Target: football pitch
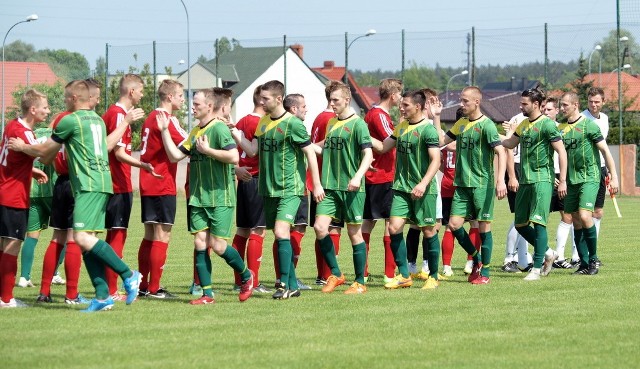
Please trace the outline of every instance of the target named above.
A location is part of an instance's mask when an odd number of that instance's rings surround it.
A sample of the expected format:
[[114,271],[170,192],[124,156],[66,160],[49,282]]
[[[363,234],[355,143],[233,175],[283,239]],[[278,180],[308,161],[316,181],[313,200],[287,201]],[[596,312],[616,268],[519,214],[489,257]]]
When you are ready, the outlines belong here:
[[[213,256],[213,277],[216,305],[192,306],[186,303],[194,297],[187,292],[192,279],[192,238],[186,230],[184,199],[179,197],[178,211],[162,285],[180,298],[173,300],[140,299],[130,307],[119,301],[112,311],[89,314],[78,313],[80,307],[64,305],[64,286],[52,286],[53,304],[34,304],[39,288],[15,288],[15,297],[29,304],[29,309],[0,309],[0,368],[399,368],[637,368],[640,364],[640,278],[637,228],[640,217],[640,198],[623,197],[618,200],[624,218],[617,219],[611,201],[607,199],[598,253],[603,264],[597,276],[573,276],[571,270],[556,270],[538,282],[523,282],[524,274],[510,274],[499,271],[504,255],[506,229],[512,218],[505,200],[496,202],[491,284],[477,286],[467,283],[463,270],[465,256],[461,246],[456,246],[453,260],[454,276],[433,291],[420,291],[421,282],[408,289],[386,291],[382,285],[383,256],[381,223],[377,226],[371,238],[370,268],[373,278],[366,295],[343,295],[344,285],[331,294],[323,294],[317,286],[294,299],[277,301],[266,295],[256,294],[245,303],[240,303],[232,289],[233,273],[221,258]],[[133,268],[137,267],[137,252],[143,233],[140,217],[140,200],[135,197],[124,260]],[[307,228],[297,275],[306,283],[312,286],[316,276],[312,228]],[[274,277],[271,245],[274,237],[270,233],[265,241],[260,281],[272,288]],[[42,257],[52,233],[44,231],[37,246],[32,279],[39,286]],[[340,265],[348,280],[353,280],[353,267],[346,232],[342,235]],[[85,297],[92,297],[92,288],[83,266],[79,289]],[[554,212],[549,221],[549,239],[553,247],[559,216]]]

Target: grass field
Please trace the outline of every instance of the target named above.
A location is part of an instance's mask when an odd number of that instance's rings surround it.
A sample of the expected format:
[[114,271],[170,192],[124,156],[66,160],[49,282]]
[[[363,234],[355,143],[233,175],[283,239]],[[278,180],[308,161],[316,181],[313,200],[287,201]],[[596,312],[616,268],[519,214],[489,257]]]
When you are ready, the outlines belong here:
[[[82,314],[64,303],[64,286],[52,286],[53,304],[34,305],[39,288],[15,289],[15,296],[32,305],[29,309],[0,309],[0,368],[180,368],[184,367],[249,368],[531,368],[640,368],[640,292],[636,227],[640,214],[640,198],[621,198],[619,202],[624,219],[616,219],[612,204],[607,201],[598,253],[604,264],[598,276],[572,276],[571,271],[556,270],[538,282],[523,282],[524,274],[507,274],[499,271],[504,253],[506,228],[512,219],[505,201],[497,201],[491,285],[470,286],[462,272],[464,261],[463,250],[457,245],[454,255],[454,277],[434,291],[426,292],[416,288],[387,291],[382,286],[383,257],[381,244],[372,244],[370,260],[374,280],[365,296],[348,296],[341,293],[344,288],[325,296],[317,288],[296,299],[275,302],[269,295],[259,295],[241,304],[231,290],[233,279],[231,270],[218,258],[214,258],[214,286],[217,304],[205,306],[188,306],[192,267],[192,239],[185,229],[184,201],[180,204],[162,284],[181,298],[164,301],[143,299],[128,307],[119,302],[111,313]],[[139,219],[139,201],[136,197],[124,259],[134,268],[137,263],[137,251],[143,232]],[[315,278],[313,231],[309,229],[303,241],[303,252],[297,274],[310,285]],[[273,238],[270,234],[266,240],[261,275],[267,287],[273,284],[273,265],[270,246]],[[37,249],[32,280],[39,284],[41,260],[51,232],[44,232]],[[339,261],[348,278],[354,278],[349,248],[345,247]],[[80,289],[85,296],[92,296],[92,290],[83,267]],[[550,216],[549,238],[554,241],[558,215]],[[381,239],[381,229],[378,225],[371,240]],[[345,234],[341,244],[349,242]]]

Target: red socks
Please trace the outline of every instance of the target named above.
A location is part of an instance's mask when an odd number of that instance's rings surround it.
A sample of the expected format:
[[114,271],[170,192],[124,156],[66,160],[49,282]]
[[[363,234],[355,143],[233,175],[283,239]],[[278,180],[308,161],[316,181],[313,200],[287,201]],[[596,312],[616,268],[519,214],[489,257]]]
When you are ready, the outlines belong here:
[[385,276],[391,278],[395,277],[396,264],[394,258],[390,245],[391,244],[391,240],[390,236],[384,236],[383,241],[385,253]]
[[139,248],[138,255],[138,269],[142,277],[140,285],[140,290],[148,290],[149,282],[150,265],[151,249],[153,241],[147,240],[143,238]]
[[[66,297],[70,299],[74,299],[78,297],[79,292],[78,290],[79,278],[81,269],[82,261],[81,248],[73,241],[68,241],[66,244],[66,251],[64,261],[64,265],[66,280]],[[51,278],[49,278],[49,283],[51,283]]]
[[160,287],[160,281],[166,261],[167,256],[168,244],[164,242],[158,241],[152,241],[151,248],[149,263],[149,278],[148,291],[152,293],[156,293]]
[[[127,235],[127,229],[112,229],[107,231],[106,241],[112,248],[118,257],[122,258]],[[116,294],[118,289],[118,279],[119,275],[109,268],[105,266],[106,276],[107,281],[109,288],[109,294],[112,295]]]
[[[478,252],[480,252],[481,245],[481,241],[480,237],[479,230],[478,228],[470,228],[469,233],[469,237],[472,243]],[[472,260],[473,258],[469,254],[467,260]]]
[[49,244],[44,256],[43,263],[41,282],[40,294],[46,296],[50,295],[50,288],[60,255],[64,247],[64,244],[56,243],[53,239]]
[[442,261],[443,265],[451,265],[451,263],[454,247],[454,237],[451,231],[445,231],[442,241]]
[[302,233],[298,231],[291,231],[290,234],[290,241],[292,246],[293,254],[293,259],[294,267],[297,267],[298,261],[301,254],[301,243],[303,236],[304,238],[304,233]]
[[370,233],[362,233],[363,238],[365,243],[366,249],[366,258],[364,276],[367,277],[368,277],[369,273],[368,266],[368,259],[370,248]]
[[13,290],[15,283],[16,276],[18,267],[17,266],[17,261],[18,257],[14,255],[3,253],[0,262],[0,289],[1,293],[0,297],[4,303],[8,303],[13,297]]
[[[244,237],[238,234],[236,234],[233,239],[232,243],[232,247],[238,252],[240,256],[243,261],[245,260],[245,252],[247,245],[247,238]],[[234,271],[234,282],[236,286],[241,286],[241,278],[240,274]]]
[[264,238],[260,236],[255,234],[251,234],[248,240],[248,244],[246,250],[246,264],[249,269],[254,272],[254,287],[256,287],[260,284],[259,279],[259,271],[261,264],[263,252],[263,246]]

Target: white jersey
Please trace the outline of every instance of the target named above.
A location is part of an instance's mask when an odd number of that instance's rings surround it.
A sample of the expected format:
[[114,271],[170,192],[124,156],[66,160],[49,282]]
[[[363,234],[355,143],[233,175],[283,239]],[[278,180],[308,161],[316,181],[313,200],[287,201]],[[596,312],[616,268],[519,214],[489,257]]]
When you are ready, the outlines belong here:
[[[609,119],[607,115],[602,112],[601,111],[598,118],[594,117],[588,109],[585,109],[582,113],[585,117],[593,121],[597,124],[601,131],[602,135],[606,142],[608,136],[609,128]],[[600,157],[601,168],[605,166],[605,161],[602,153],[599,153]]]
[[[510,125],[515,123],[519,124],[526,118],[523,113],[519,113],[511,118],[509,121]],[[520,163],[520,144],[518,144],[513,150],[514,163]]]

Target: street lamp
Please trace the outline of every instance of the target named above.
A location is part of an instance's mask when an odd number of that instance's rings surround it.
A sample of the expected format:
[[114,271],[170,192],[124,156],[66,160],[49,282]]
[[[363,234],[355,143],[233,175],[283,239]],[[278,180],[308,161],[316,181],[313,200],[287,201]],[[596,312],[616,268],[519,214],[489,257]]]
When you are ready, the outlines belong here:
[[6,40],[10,32],[13,28],[19,24],[38,20],[38,15],[34,14],[28,16],[25,20],[20,21],[11,26],[4,36],[2,47],[2,106],[2,132],[4,132],[5,120],[5,67],[5,46]]
[[611,73],[615,73],[616,72],[620,69],[620,70],[629,69],[631,68],[631,65],[627,63],[628,64],[624,64],[621,68],[615,68]]
[[191,91],[190,66],[191,66],[190,59],[190,31],[189,14],[186,6],[183,0],[180,0],[184,8],[187,20],[187,92],[188,96],[187,101],[187,123],[188,131],[192,130],[191,129],[191,119],[192,111],[191,106],[192,102]]
[[445,107],[448,106],[449,96],[449,87],[450,83],[454,78],[468,74],[468,70],[463,70],[463,71],[451,77],[448,81],[446,86],[445,101]]
[[376,34],[376,30],[374,29],[370,29],[366,34],[359,36],[354,39],[349,43],[348,40],[348,32],[345,32],[345,66],[344,83],[349,86],[348,75],[348,53],[349,49],[353,43],[357,40],[361,38],[370,36]]
[[[602,48],[599,44],[594,47],[594,48],[591,52],[589,56],[588,65],[588,73],[591,74],[591,59],[594,52],[597,51],[600,53]],[[601,57],[600,58],[601,60]]]

